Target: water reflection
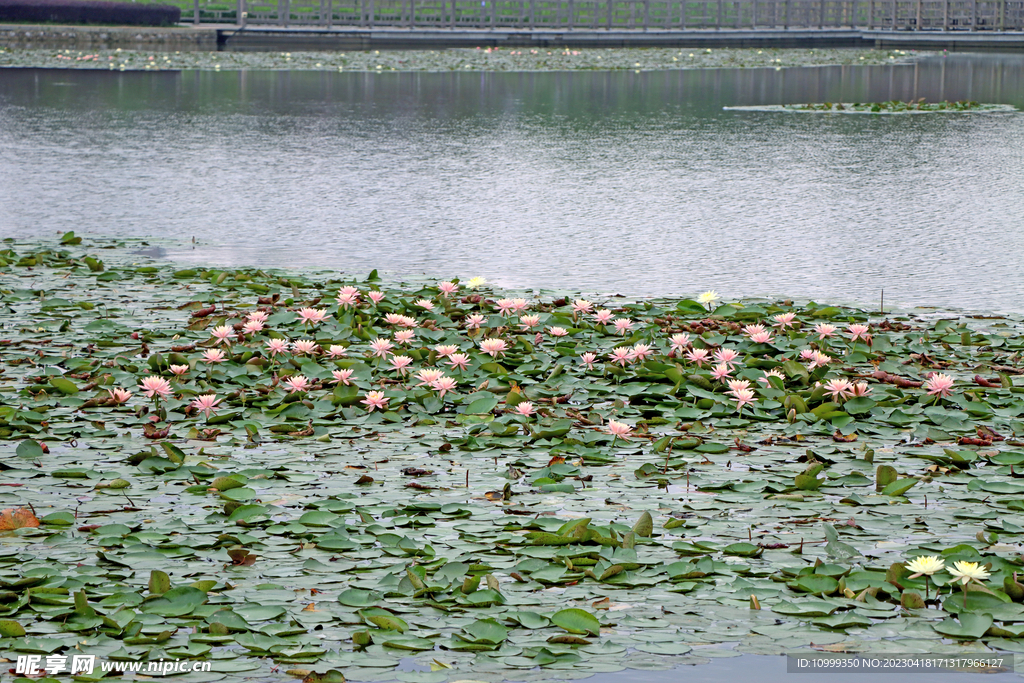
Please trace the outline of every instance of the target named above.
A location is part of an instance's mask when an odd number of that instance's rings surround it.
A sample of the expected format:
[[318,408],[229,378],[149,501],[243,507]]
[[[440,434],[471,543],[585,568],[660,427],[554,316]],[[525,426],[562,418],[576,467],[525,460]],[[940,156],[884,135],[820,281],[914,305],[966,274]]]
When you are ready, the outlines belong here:
[[1016,295],[1024,289],[1021,270],[1024,126],[1021,114],[891,117],[723,112],[722,106],[793,102],[904,99],[971,99],[1024,106],[1024,58],[956,55],[907,66],[650,72],[355,74],[313,72],[127,73],[27,70],[0,71],[0,235],[27,236],[72,228],[81,233],[197,237],[198,250],[169,250],[171,257],[243,265],[331,266],[344,271],[482,275],[504,284],[649,294],[686,294],[712,287],[729,295],[771,295],[874,302],[883,287],[888,301],[1024,311]]

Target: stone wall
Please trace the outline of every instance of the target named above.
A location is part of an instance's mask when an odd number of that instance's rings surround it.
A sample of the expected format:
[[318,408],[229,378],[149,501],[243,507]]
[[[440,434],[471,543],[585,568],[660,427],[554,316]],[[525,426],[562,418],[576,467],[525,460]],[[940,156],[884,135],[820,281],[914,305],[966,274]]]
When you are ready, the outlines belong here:
[[212,28],[168,27],[117,27],[95,26],[27,25],[9,25],[0,25],[0,44],[9,47],[44,49],[114,49],[118,48],[154,51],[217,51],[217,30]]

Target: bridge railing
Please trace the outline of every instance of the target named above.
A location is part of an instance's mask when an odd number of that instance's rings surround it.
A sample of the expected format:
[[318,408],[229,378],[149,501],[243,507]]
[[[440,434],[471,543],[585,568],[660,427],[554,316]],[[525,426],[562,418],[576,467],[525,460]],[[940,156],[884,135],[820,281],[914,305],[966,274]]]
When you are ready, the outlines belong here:
[[183,10],[182,22],[321,27],[501,28],[574,30],[579,29],[738,29],[834,28],[851,27],[908,30],[1024,30],[1024,0],[495,0],[194,0],[190,9]]

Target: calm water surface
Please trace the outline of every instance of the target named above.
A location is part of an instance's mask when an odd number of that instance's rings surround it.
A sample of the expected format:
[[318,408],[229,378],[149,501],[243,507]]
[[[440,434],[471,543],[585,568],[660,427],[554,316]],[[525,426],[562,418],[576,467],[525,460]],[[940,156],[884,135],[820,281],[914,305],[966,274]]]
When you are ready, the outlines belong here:
[[728,296],[779,295],[837,301],[876,302],[883,287],[888,302],[1024,312],[1024,113],[909,116],[829,115],[722,111],[724,105],[901,99],[971,99],[1024,106],[1024,57],[951,55],[910,65],[785,69],[533,73],[357,74],[314,72],[221,72],[131,73],[18,69],[0,70],[0,236],[29,237],[73,229],[82,234],[198,239],[197,249],[168,249],[171,258],[224,265],[327,266],[361,274],[370,270],[465,277],[482,275],[502,285],[687,296],[712,287]]

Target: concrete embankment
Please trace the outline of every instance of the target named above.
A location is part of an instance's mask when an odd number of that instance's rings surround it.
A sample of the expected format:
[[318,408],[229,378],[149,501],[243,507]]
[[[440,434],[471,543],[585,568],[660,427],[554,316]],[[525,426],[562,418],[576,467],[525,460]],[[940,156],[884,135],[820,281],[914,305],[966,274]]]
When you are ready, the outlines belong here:
[[2,24],[0,28],[0,45],[19,48],[38,49],[66,49],[87,50],[126,49],[156,51],[213,51],[218,49],[218,29],[210,27],[128,27]]

